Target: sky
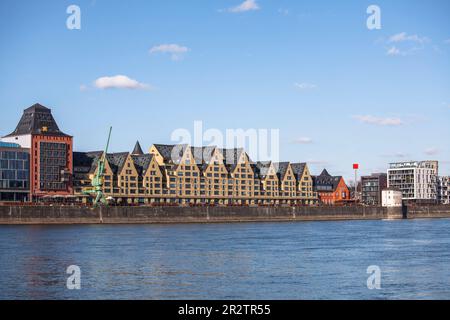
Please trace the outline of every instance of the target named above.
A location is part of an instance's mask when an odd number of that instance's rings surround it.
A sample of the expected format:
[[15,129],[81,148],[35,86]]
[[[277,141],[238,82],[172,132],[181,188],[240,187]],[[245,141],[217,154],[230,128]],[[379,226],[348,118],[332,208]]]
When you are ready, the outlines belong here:
[[[308,162],[314,175],[326,167],[331,174],[353,178],[352,163],[360,163],[360,173],[385,172],[390,162],[414,160],[440,160],[440,175],[450,175],[450,2],[446,0],[417,1],[411,0],[382,1],[216,0],[112,1],[102,0],[40,1],[2,0],[0,4],[0,137],[13,131],[24,109],[37,102],[51,108],[61,130],[74,136],[74,148],[78,151],[102,150],[105,145],[109,126],[114,126],[110,151],[131,151],[137,139],[146,151],[154,143],[172,143],[171,134],[181,127],[193,132],[194,121],[202,121],[203,129],[279,129],[279,159],[293,162]],[[368,5],[378,5],[381,15],[381,29],[368,29]],[[80,29],[67,28],[67,20],[74,22],[67,10],[71,4],[80,7]]]

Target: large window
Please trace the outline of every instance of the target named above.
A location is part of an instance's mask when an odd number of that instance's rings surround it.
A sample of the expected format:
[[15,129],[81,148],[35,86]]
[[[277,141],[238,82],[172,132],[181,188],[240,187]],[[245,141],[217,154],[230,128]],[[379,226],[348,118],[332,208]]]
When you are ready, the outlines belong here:
[[63,172],[67,167],[67,145],[63,143],[40,142],[40,190],[66,190],[67,188],[66,182],[63,181]]
[[30,164],[29,159],[29,153],[24,151],[10,150],[12,151],[0,151],[0,188],[4,189],[25,190],[29,190],[29,168]]

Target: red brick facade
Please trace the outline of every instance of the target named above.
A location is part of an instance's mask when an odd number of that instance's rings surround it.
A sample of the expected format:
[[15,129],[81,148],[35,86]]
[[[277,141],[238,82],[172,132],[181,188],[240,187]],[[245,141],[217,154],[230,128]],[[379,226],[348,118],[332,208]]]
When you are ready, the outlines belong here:
[[[70,179],[73,172],[73,138],[70,136],[33,135],[32,135],[32,139],[30,163],[30,178],[31,194],[33,197],[40,196],[52,196],[59,195],[63,196],[70,195],[73,193],[72,185]],[[59,181],[54,183],[46,182],[46,173],[51,170],[45,170],[51,161],[57,160],[61,161],[65,161],[48,168],[54,169],[51,176],[58,177]],[[52,157],[54,153],[59,153],[60,159],[47,158],[41,159],[44,153],[50,153],[50,157]],[[58,146],[61,150],[47,151],[43,149],[45,145]]]
[[325,191],[318,192],[319,200],[324,204],[329,205],[333,205],[337,203],[341,202],[344,200],[350,200],[350,191],[345,182],[343,178],[341,177],[339,182],[337,186],[334,191],[324,192]]

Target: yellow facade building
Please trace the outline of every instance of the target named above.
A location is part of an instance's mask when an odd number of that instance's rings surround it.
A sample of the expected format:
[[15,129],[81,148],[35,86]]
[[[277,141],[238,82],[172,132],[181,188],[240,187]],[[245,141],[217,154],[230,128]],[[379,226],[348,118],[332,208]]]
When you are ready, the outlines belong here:
[[[160,205],[314,205],[318,203],[317,195],[313,190],[312,179],[306,163],[272,162],[253,162],[243,148],[223,149],[212,146],[204,147],[192,147],[186,144],[172,145],[155,144],[151,146],[148,154],[144,154],[140,146],[137,142],[132,153],[111,153],[106,156],[103,191],[107,198],[118,203]],[[74,191],[76,196],[86,202],[90,201],[88,197],[82,194],[82,188],[89,186],[97,171],[97,163],[103,152],[74,152]]]

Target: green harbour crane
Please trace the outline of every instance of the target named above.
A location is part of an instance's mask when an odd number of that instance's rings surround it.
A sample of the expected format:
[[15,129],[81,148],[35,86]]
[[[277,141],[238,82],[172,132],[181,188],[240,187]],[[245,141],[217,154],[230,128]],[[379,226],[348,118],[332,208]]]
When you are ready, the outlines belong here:
[[86,187],[88,188],[83,189],[83,193],[91,196],[94,198],[93,202],[94,208],[100,204],[107,205],[108,203],[103,192],[103,184],[104,180],[105,166],[106,158],[110,142],[112,127],[110,127],[107,142],[106,147],[103,153],[97,162],[97,170],[93,179],[92,180],[91,187]]

